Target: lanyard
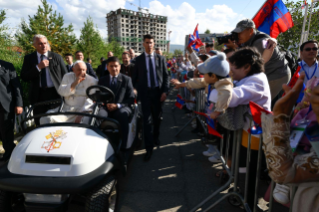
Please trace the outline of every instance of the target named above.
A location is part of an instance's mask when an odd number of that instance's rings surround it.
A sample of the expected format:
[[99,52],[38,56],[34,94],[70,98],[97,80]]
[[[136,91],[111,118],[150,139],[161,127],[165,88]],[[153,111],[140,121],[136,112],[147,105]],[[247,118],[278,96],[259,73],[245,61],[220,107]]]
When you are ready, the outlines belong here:
[[310,80],[315,74],[318,67],[318,63],[316,63],[316,66],[314,71],[310,79],[302,64],[302,61],[300,64],[302,68],[302,69],[305,73],[308,80]]
[[211,91],[211,85],[209,83],[208,88],[207,100],[207,104],[209,104],[210,100],[209,102],[209,98]]

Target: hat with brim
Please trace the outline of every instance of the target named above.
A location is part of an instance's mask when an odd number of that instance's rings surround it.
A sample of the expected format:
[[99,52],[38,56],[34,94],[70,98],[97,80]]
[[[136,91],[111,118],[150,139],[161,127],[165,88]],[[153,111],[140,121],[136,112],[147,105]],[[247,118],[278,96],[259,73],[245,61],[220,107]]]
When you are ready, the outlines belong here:
[[236,28],[231,32],[234,33],[240,33],[244,31],[245,29],[250,28],[254,28],[255,30],[256,26],[255,28],[255,23],[250,19],[245,19],[241,20],[238,24],[237,22]]

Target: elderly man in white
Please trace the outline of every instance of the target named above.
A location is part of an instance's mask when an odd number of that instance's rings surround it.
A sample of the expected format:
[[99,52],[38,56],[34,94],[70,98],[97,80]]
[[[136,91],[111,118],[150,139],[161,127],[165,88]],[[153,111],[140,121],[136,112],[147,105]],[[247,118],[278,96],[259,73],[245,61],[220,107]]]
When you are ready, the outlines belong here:
[[[82,61],[79,60],[74,63],[73,68],[73,72],[65,74],[59,87],[58,92],[64,99],[64,105],[62,110],[65,112],[82,112],[86,113],[92,111],[93,101],[87,97],[86,91],[89,86],[97,85],[98,81],[94,78],[86,74],[86,68],[87,70],[86,64]],[[40,124],[43,124],[59,122],[73,122],[80,123],[82,119],[82,116],[70,115],[55,115],[53,116],[42,117],[40,120]],[[47,111],[47,113],[57,112],[59,108],[55,108],[55,109]]]

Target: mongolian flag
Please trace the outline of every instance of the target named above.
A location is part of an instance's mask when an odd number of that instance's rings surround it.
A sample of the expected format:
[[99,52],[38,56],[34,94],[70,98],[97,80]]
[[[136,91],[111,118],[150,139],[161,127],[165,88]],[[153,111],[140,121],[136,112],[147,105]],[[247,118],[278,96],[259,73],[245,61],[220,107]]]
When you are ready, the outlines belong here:
[[261,120],[261,113],[263,112],[267,114],[271,114],[272,112],[266,110],[259,105],[254,102],[250,101],[249,106],[250,106],[250,110],[253,118],[254,124],[254,125],[250,130],[249,128],[248,132],[255,135],[260,134],[262,133]]
[[179,94],[178,93],[177,98],[175,105],[177,108],[182,109],[185,104],[185,102]]
[[193,35],[189,35],[189,42],[188,47],[192,46],[194,50],[196,50],[198,52],[200,47],[203,46],[204,46],[204,45],[201,40],[199,36],[198,29],[198,23],[193,33]]
[[193,112],[197,114],[205,117],[207,122],[208,133],[215,136],[222,138],[222,135],[219,133],[218,132],[216,129],[214,120],[210,118],[208,114],[200,112],[195,111]]
[[269,35],[273,38],[277,38],[278,35],[286,31],[290,28],[294,26],[294,24],[290,13],[285,5],[282,1],[283,0],[267,0],[264,4],[260,10],[255,16],[253,20],[258,30],[265,33]]
[[[299,73],[301,69],[301,65],[300,67],[299,65],[296,71],[292,77],[289,83],[288,84],[289,87],[292,88],[293,88],[300,76],[300,73]],[[304,83],[303,85],[302,92],[301,92],[297,101],[297,103],[301,102],[302,98],[303,99],[304,94],[303,90],[304,91],[306,87]],[[283,96],[286,94],[284,93],[282,96]]]

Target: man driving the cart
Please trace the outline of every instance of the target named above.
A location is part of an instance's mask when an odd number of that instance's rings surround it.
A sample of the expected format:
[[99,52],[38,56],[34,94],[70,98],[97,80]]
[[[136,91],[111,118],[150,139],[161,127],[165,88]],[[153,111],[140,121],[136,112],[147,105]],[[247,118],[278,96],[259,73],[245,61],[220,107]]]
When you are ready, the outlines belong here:
[[[86,91],[89,87],[97,84],[97,80],[94,78],[86,74],[86,68],[87,70],[86,64],[82,61],[76,61],[73,66],[73,72],[65,74],[59,87],[58,92],[64,99],[64,104],[62,110],[64,112],[76,112],[87,113],[92,112],[93,108],[93,101],[87,97]],[[40,125],[44,124],[60,122],[73,122],[80,123],[82,120],[82,116],[70,115],[66,115],[60,114],[62,115],[55,115],[42,117],[40,120]],[[58,112],[58,108],[57,108],[47,111],[47,113],[51,113]]]
[[98,84],[106,87],[112,90],[114,94],[115,98],[113,102],[105,105],[100,110],[99,115],[103,116],[107,116],[116,120],[120,123],[122,135],[122,144],[121,149],[124,150],[126,146],[128,138],[129,132],[129,126],[130,118],[132,115],[132,105],[134,105],[135,96],[131,78],[125,75],[120,73],[121,66],[118,57],[110,57],[107,61],[107,70],[111,73],[105,76],[100,79]]

